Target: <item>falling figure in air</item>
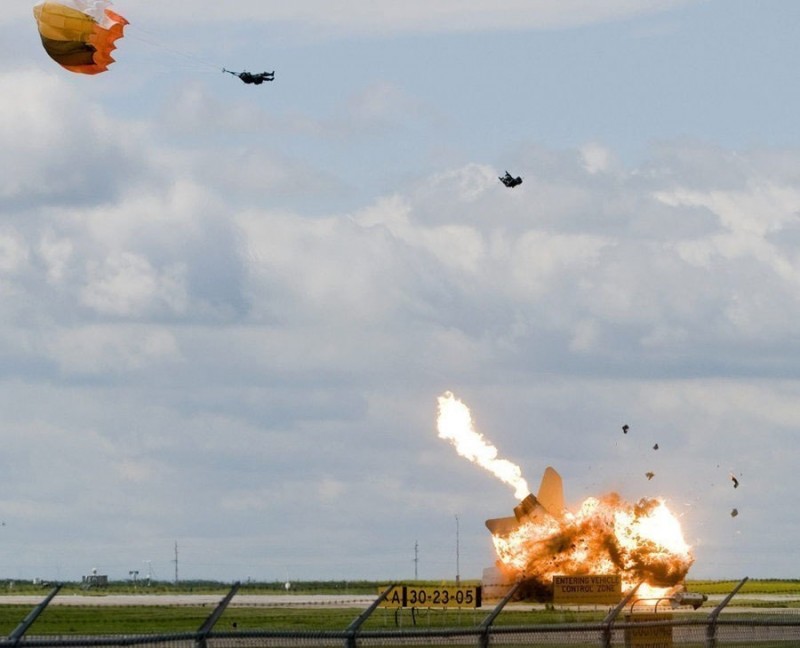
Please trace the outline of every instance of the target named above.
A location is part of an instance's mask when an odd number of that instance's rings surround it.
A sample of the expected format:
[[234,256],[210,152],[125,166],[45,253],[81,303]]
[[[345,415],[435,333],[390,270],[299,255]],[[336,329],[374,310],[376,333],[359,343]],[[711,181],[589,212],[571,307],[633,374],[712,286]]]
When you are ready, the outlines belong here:
[[731,517],[735,517],[738,516],[738,509],[734,508],[733,508],[731,512]]
[[252,84],[259,85],[266,81],[274,81],[274,71],[270,72],[252,73],[245,71],[238,73],[223,68],[223,73],[228,73],[239,78],[246,84]]
[[506,171],[504,176],[498,178],[506,187],[513,188],[523,183],[521,176],[514,177],[507,171]]
[[735,475],[731,474],[730,476],[733,483],[734,488],[738,488],[739,484],[739,482]]
[[626,424],[625,423],[622,427],[622,430],[624,434],[627,434],[629,430],[629,426]]
[[652,472],[647,472],[645,474],[648,480],[650,480],[656,475]]
[[653,450],[657,450],[659,449],[659,445],[657,442],[655,445],[654,443]]

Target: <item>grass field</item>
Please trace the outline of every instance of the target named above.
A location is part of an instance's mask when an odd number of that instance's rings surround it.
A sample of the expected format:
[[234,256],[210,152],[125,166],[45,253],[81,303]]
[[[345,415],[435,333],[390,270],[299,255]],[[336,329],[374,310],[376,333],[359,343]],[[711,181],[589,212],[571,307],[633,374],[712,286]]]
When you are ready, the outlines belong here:
[[[199,629],[212,610],[207,607],[182,606],[80,607],[70,606],[53,606],[45,611],[27,634],[41,635],[86,634],[143,634],[193,632]],[[360,608],[308,608],[304,609],[276,608],[230,607],[215,625],[215,630],[261,630],[314,632],[319,631],[344,631],[364,610]],[[409,610],[396,611],[380,609],[376,611],[364,626],[363,630],[418,627],[425,628],[476,628],[490,610],[418,610],[413,613]],[[499,616],[496,625],[519,625],[600,622],[606,614],[606,610],[590,611],[546,610],[509,611]],[[0,605],[0,635],[9,635],[30,610],[23,606]]]
[[[91,598],[119,594],[213,594],[221,598],[230,591],[231,584],[208,582],[180,583],[154,583],[149,587],[124,583],[110,583],[107,588],[84,591],[78,583],[65,583],[58,596],[86,595],[85,605],[50,605],[35,622],[28,635],[103,635],[195,632],[214,610],[215,605],[154,606],[150,605],[98,606],[92,604]],[[290,595],[285,603],[242,607],[233,605],[227,608],[215,627],[221,630],[342,631],[363,612],[363,606],[343,607],[293,606]],[[378,609],[370,618],[363,629],[381,629],[403,627],[477,627],[493,608],[491,604],[479,610],[405,610]],[[496,621],[496,625],[560,624],[601,621],[607,611],[602,606],[595,610],[555,609],[550,607],[518,605],[502,612]],[[746,583],[732,602],[732,606],[800,607],[800,580],[751,580]],[[43,600],[52,587],[17,582],[0,590],[0,635],[8,636],[34,607],[3,602],[3,594],[32,595]],[[360,581],[356,582],[319,582],[293,583],[289,594],[374,595],[386,588],[386,583]],[[687,585],[688,590],[713,595],[727,595],[740,581],[690,581]],[[288,594],[284,583],[249,583],[241,586],[239,594]],[[765,602],[748,598],[748,594],[786,596],[787,600]],[[442,585],[439,581],[414,584]],[[467,586],[478,583],[461,581]]]
[[[756,594],[775,594],[800,595],[800,580],[752,579],[747,581],[739,591],[740,596],[747,593]],[[708,594],[728,594],[741,581],[733,580],[721,580],[717,581],[703,580],[687,581],[686,586],[691,591]]]

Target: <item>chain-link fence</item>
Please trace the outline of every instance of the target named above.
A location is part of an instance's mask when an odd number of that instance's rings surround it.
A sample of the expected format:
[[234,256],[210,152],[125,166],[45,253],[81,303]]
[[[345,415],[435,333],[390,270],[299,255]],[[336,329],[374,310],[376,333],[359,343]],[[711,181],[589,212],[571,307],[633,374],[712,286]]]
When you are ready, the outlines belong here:
[[524,627],[504,627],[489,629],[367,631],[353,635],[343,632],[316,632],[236,631],[213,632],[207,635],[195,633],[129,636],[101,636],[25,637],[16,645],[31,648],[146,646],[157,648],[430,648],[443,648],[451,646],[483,648],[517,648],[521,646],[547,646],[555,648],[574,648],[584,646],[663,648],[674,646],[713,648],[732,647],[787,647],[800,645],[800,617],[791,615],[782,617],[719,620],[714,626],[703,619],[637,622],[621,622],[610,627],[600,624],[541,625]]
[[[487,613],[479,610],[435,617],[422,610],[409,610],[413,624],[379,607],[386,591],[362,610],[341,609],[340,631],[309,631],[299,627],[280,631],[238,627],[230,622],[218,623],[238,588],[237,584],[195,631],[169,634],[83,635],[45,635],[29,631],[58,589],[26,616],[25,620],[5,639],[0,639],[0,647],[48,648],[138,646],[170,648],[444,648],[452,646],[482,648],[515,648],[523,646],[630,648],[667,648],[674,646],[712,648],[733,647],[777,647],[800,646],[800,615],[792,610],[725,608],[746,580],[710,610],[658,612],[658,602],[652,610],[636,612],[630,602],[632,593],[611,611],[595,613],[595,620],[587,621],[574,618],[566,622],[514,624],[507,621],[515,615],[510,613],[500,623],[501,614],[511,599],[512,592]],[[289,624],[297,620],[287,607],[282,618]],[[448,620],[464,623],[459,627],[447,627],[437,624]]]

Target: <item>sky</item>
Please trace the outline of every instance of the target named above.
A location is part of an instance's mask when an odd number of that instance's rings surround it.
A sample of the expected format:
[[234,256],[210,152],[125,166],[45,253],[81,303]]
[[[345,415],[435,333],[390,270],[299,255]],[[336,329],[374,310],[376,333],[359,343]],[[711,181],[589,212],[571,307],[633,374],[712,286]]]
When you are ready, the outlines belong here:
[[[514,490],[459,456],[436,432],[437,398],[449,389],[469,406],[478,430],[536,486],[546,465],[562,473],[568,507],[613,490],[629,501],[661,496],[679,518],[695,559],[689,578],[797,578],[799,518],[796,508],[800,380],[800,91],[796,77],[800,4],[787,0],[509,0],[501,11],[490,0],[368,1],[176,0],[170,3],[117,0],[114,8],[130,21],[108,73],[90,77],[62,70],[42,49],[28,0],[6,0],[0,22],[0,227],[0,577],[78,580],[93,569],[118,581],[137,571],[157,579],[376,580],[479,578],[496,560],[484,520],[512,514]],[[221,69],[276,72],[273,83],[247,86]],[[507,170],[525,179],[509,190],[497,179]]]

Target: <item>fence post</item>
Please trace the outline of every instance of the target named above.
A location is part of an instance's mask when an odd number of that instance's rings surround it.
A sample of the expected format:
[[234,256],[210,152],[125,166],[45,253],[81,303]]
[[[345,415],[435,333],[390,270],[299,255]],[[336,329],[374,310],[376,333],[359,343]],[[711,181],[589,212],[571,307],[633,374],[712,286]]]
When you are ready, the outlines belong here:
[[46,598],[34,608],[12,632],[8,638],[8,642],[15,646],[19,643],[25,633],[60,590],[64,584],[57,584],[50,592]]
[[606,616],[602,623],[602,644],[604,648],[611,648],[612,644],[612,626],[621,611],[635,595],[642,583],[640,582],[631,589],[628,593]]
[[358,632],[363,624],[385,599],[395,586],[394,582],[386,588],[368,608],[353,621],[350,624],[346,629],[345,648],[356,648],[357,643],[356,638]]
[[717,642],[716,638],[717,620],[719,615],[745,583],[748,581],[749,577],[745,577],[720,603],[708,616],[708,623],[706,629],[706,648],[716,648]]
[[522,580],[516,582],[506,595],[490,614],[482,621],[479,627],[480,632],[479,639],[480,648],[488,648],[489,642],[489,634],[491,626],[507,604],[513,597],[522,584]]
[[235,582],[226,596],[220,602],[215,609],[204,622],[197,631],[195,643],[197,648],[206,648],[206,641],[214,626],[224,612],[230,602],[237,592],[240,587],[240,582]]

